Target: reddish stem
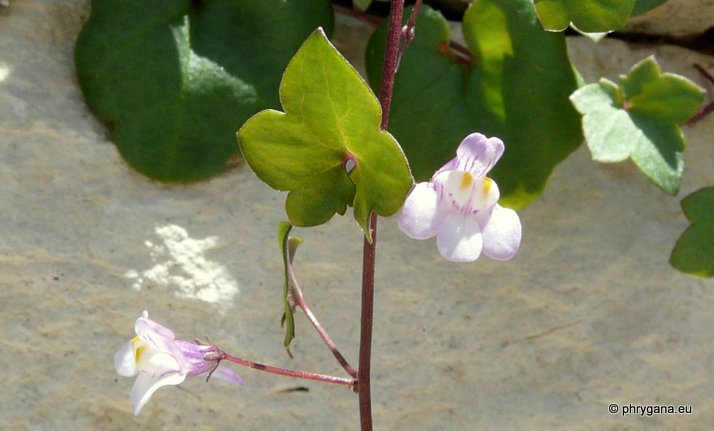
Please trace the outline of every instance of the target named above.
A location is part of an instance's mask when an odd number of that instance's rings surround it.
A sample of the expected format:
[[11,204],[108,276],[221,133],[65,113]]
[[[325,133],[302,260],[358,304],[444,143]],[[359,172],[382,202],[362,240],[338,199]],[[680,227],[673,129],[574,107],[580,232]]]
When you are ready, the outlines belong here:
[[[377,238],[377,213],[371,212],[368,228],[371,235],[371,243],[366,235],[363,244],[362,302],[361,311],[361,324],[358,381],[358,393],[359,399],[361,431],[372,431],[371,392],[370,374],[371,370],[371,352],[373,323],[375,266]],[[382,110],[381,129],[386,131],[388,127],[395,74],[399,61],[400,39],[404,4],[404,0],[392,0],[391,4],[388,30],[380,94],[379,98]]]
[[695,63],[693,64],[694,68],[698,71],[704,81],[707,93],[709,94],[710,102],[704,106],[699,109],[697,113],[684,123],[686,124],[693,124],[699,121],[714,111],[714,97],[712,94],[712,83],[714,83],[714,77],[710,74],[700,65]]
[[[407,34],[411,33],[414,29],[420,8],[422,4],[422,0],[417,0],[412,10],[410,17],[406,26],[406,32]],[[410,41],[411,39],[407,35],[408,39],[406,40]]]
[[292,263],[292,257],[288,248],[285,251],[287,258],[287,273],[292,302],[302,310],[308,319],[325,343],[336,359],[347,373],[353,378],[357,378],[357,373],[348,362],[341,353],[326,331],[319,322],[314,314],[310,309],[305,300],[303,294],[293,270]]
[[[338,5],[333,5],[335,12],[354,17],[373,29],[377,28],[383,20],[383,18],[368,14],[356,8],[350,8]],[[445,52],[453,61],[460,64],[472,65],[475,61],[471,53],[468,48],[452,40],[446,46],[454,51],[453,53]],[[418,12],[418,9],[421,5],[422,1],[418,0],[414,7],[417,13],[412,15],[415,23]]]
[[295,294],[296,305],[302,309],[306,316],[336,359],[347,373],[353,378],[357,378],[357,373],[343,356],[335,344],[331,339],[324,328],[321,325],[304,300],[302,293],[295,283],[293,287]]
[[276,367],[247,360],[223,352],[212,360],[226,360],[250,368],[274,374],[291,377],[340,385],[352,388],[356,385],[356,380],[349,378],[344,378],[328,375],[297,370]]
[[[370,216],[369,227],[372,238],[371,244],[365,235],[363,246],[363,262],[361,308],[361,325],[358,378],[357,376],[361,429],[363,431],[372,431],[371,392],[370,376],[371,372],[371,355],[373,320],[374,298],[374,283],[377,236],[377,216],[373,211]],[[404,0],[394,0],[398,2]]]
[[389,19],[390,19],[385,53],[382,77],[382,82],[379,98],[382,110],[381,130],[387,130],[388,126],[392,95],[395,75],[399,60],[399,43],[400,39],[404,0],[392,0],[392,4]]

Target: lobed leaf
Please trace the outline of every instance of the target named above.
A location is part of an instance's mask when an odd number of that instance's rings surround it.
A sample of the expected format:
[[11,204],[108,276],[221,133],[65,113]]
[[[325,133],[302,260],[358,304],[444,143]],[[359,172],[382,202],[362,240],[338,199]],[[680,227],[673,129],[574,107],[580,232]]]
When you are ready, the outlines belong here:
[[272,110],[261,111],[247,121],[239,131],[238,135],[245,159],[260,178],[273,188],[289,192],[286,202],[286,210],[291,223],[297,226],[310,226],[326,223],[335,213],[344,214],[348,206],[354,206],[354,217],[369,239],[368,221],[371,210],[382,216],[392,215],[400,209],[413,182],[407,162],[398,143],[388,132],[380,130],[381,108],[375,96],[359,75],[330,43],[322,30],[318,29],[304,43],[286,68],[280,87],[280,97],[285,113]]
[[604,162],[618,162],[631,158],[638,168],[658,186],[667,193],[676,194],[679,189],[684,168],[684,138],[678,123],[690,118],[696,111],[703,98],[703,90],[685,78],[671,74],[662,74],[657,62],[651,57],[636,64],[628,74],[621,77],[620,86],[603,78],[598,84],[590,84],[573,93],[571,99],[577,110],[583,114],[583,129],[587,143],[594,160]]

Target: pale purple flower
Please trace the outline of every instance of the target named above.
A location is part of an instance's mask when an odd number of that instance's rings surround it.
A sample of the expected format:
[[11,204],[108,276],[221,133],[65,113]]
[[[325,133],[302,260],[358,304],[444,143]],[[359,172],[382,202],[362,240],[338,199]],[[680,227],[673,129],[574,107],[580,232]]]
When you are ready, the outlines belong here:
[[135,324],[136,337],[125,344],[115,355],[114,364],[118,374],[125,377],[137,376],[131,392],[131,400],[134,406],[134,416],[138,414],[156,390],[163,386],[181,384],[186,378],[215,371],[212,375],[238,385],[243,385],[240,377],[230,369],[217,365],[216,357],[220,352],[215,346],[199,344],[175,339],[174,333],[169,329],[155,322],[148,317],[148,312],[144,311]]
[[486,176],[503,154],[504,144],[499,138],[487,138],[478,132],[467,136],[458,147],[457,156],[436,172],[430,181],[417,184],[408,196],[399,216],[399,228],[411,238],[423,240],[436,236],[437,248],[442,256],[453,262],[468,262],[476,260],[482,252],[493,259],[507,260],[513,257],[519,247],[521,238],[521,226],[519,218],[515,211],[500,206],[497,202],[500,196],[498,187],[494,181]]

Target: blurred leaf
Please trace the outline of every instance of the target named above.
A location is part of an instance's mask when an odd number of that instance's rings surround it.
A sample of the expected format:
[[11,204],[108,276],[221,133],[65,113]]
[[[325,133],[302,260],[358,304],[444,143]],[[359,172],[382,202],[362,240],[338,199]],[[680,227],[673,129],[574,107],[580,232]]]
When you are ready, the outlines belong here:
[[245,159],[260,178],[273,188],[289,192],[286,202],[286,210],[291,223],[296,226],[312,226],[327,222],[335,213],[344,214],[348,206],[354,206],[354,217],[369,239],[368,221],[371,210],[382,216],[392,215],[400,209],[413,182],[407,162],[397,142],[388,132],[380,130],[381,110],[377,99],[359,75],[330,43],[319,28],[304,43],[286,69],[280,88],[280,97],[285,113],[272,110],[262,111],[247,121],[238,133]]
[[369,7],[372,2],[372,0],[353,0],[353,4],[360,10],[362,11],[366,11]]
[[281,75],[290,58],[310,32],[320,25],[331,28],[334,15],[329,0],[213,0],[206,2],[183,0],[93,0],[91,14],[77,41],[75,55],[78,78],[88,104],[97,115],[114,126],[114,140],[125,160],[133,167],[148,176],[165,181],[192,181],[208,178],[223,167],[228,159],[239,153],[233,134],[248,117],[261,109],[278,105],[276,93]]
[[572,29],[596,43],[598,42],[607,36],[610,32],[586,32],[581,30],[571,23],[570,26]]
[[535,0],[535,7],[543,28],[549,31],[563,31],[572,23],[580,30],[588,33],[607,32],[622,27],[625,23],[633,8],[635,0]]
[[[458,144],[468,134],[476,131],[501,138],[506,144],[505,154],[492,173],[498,183],[504,203],[512,207],[523,207],[540,194],[553,168],[582,143],[579,117],[567,98],[577,88],[576,75],[568,59],[563,33],[544,33],[538,20],[531,0],[476,0],[465,13],[463,24],[464,38],[475,60],[471,63],[463,55],[449,51],[450,34],[448,24],[441,14],[426,6],[420,10],[415,38],[406,51],[396,78],[389,129],[403,146],[416,179],[422,181],[429,179],[435,170],[451,159]],[[375,88],[379,88],[386,31],[384,25],[376,31],[368,45],[367,62],[370,81]]]
[[635,16],[640,15],[666,2],[668,0],[637,0],[630,16]]
[[670,258],[670,264],[678,270],[688,274],[703,277],[714,277],[714,187],[707,187],[699,190],[683,199],[681,204],[686,216],[692,223],[677,241]]
[[587,143],[594,160],[602,162],[618,162],[631,158],[641,171],[663,190],[671,194],[676,194],[679,188],[684,167],[684,138],[678,123],[685,121],[695,113],[703,98],[703,90],[683,77],[667,73],[663,74],[654,59],[650,57],[636,64],[626,76],[621,76],[621,86],[603,78],[598,84],[590,84],[576,91],[571,97],[573,104],[583,115],[583,129]]

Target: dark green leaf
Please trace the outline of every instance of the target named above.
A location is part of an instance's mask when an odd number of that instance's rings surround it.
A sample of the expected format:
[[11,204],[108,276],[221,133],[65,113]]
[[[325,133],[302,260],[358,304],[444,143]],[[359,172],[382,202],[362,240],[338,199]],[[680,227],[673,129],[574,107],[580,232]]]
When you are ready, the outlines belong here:
[[239,153],[233,134],[248,117],[261,109],[278,105],[276,91],[281,75],[291,56],[310,32],[321,25],[331,29],[333,14],[329,0],[212,0],[204,3],[185,0],[93,0],[91,14],[77,41],[75,54],[79,81],[90,108],[100,117],[115,126],[114,140],[126,161],[134,168],[151,177],[166,181],[190,181],[208,178],[223,167],[227,160]]
[[330,43],[322,31],[318,30],[306,40],[285,71],[280,88],[280,97],[285,113],[272,110],[260,112],[245,123],[238,133],[245,159],[260,178],[273,188],[289,192],[286,202],[286,210],[291,223],[297,226],[311,226],[325,223],[336,213],[344,214],[348,206],[354,206],[354,216],[367,237],[371,239],[367,226],[371,210],[382,216],[392,215],[400,209],[412,184],[412,180],[408,165],[399,145],[388,132],[380,130],[381,110],[377,99],[357,73]]
[[[577,88],[576,77],[568,58],[563,34],[543,32],[531,0],[477,0],[467,9],[463,23],[464,38],[475,59],[472,65],[449,50],[450,34],[446,20],[437,12],[424,5],[418,17],[416,36],[402,59],[395,85],[390,123],[390,130],[403,146],[417,181],[428,180],[435,170],[452,158],[459,143],[468,134],[476,131],[503,139],[506,146],[505,154],[492,174],[497,181],[505,204],[514,207],[523,207],[541,192],[552,169],[577,147],[582,141],[578,115],[568,101],[569,94]],[[385,28],[381,27],[373,36],[368,47],[367,63],[370,81],[378,88],[384,48]]]
[[666,2],[668,0],[637,0],[630,16],[635,16],[640,15]]
[[682,207],[688,220],[693,223],[682,235],[677,242],[670,258],[670,264],[680,271],[696,276],[707,277],[714,277],[714,187],[705,187],[686,197],[682,202]]

